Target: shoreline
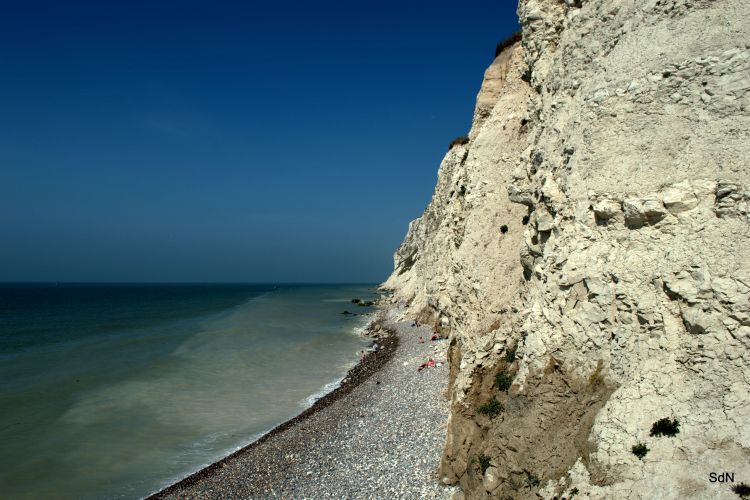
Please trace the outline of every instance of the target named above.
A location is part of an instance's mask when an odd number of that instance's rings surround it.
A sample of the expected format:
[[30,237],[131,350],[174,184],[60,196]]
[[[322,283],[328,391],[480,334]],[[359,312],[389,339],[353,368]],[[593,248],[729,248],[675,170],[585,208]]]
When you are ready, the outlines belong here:
[[399,345],[399,338],[395,330],[382,325],[380,314],[387,313],[387,309],[379,309],[379,313],[364,328],[360,336],[371,339],[373,343],[378,345],[378,349],[373,351],[367,351],[345,375],[338,386],[318,399],[310,406],[294,417],[279,424],[252,442],[166,487],[143,498],[147,500],[153,500],[165,498],[193,485],[211,476],[217,471],[225,467],[227,463],[242,456],[309,419],[317,413],[343,398],[381,369],[392,359]]

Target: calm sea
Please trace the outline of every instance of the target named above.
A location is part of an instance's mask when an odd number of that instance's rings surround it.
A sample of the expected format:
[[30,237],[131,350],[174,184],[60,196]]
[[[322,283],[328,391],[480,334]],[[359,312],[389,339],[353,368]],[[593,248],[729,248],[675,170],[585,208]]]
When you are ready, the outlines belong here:
[[375,298],[373,286],[292,285],[275,287],[266,285],[0,285],[0,498],[137,498],[151,493],[248,443],[277,424],[298,414],[337,382],[354,363],[365,342],[353,333],[365,324],[367,316],[344,316],[341,311],[368,312],[350,302],[353,297]]

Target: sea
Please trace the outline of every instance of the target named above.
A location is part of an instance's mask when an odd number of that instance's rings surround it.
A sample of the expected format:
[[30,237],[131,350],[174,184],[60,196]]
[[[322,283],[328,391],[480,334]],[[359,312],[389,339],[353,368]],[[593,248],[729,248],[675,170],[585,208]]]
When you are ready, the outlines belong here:
[[377,297],[374,285],[144,284],[0,284],[0,499],[40,499],[143,498],[246,445],[285,420],[294,417],[337,386],[368,343],[359,335],[373,310],[352,303],[353,298],[371,300]]

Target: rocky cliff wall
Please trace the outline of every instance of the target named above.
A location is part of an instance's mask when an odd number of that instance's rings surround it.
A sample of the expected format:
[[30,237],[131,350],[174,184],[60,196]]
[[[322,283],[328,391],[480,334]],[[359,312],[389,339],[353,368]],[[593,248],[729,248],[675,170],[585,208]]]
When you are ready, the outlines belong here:
[[[750,483],[750,124],[750,0],[520,0],[523,41],[502,53],[486,71],[468,144],[452,147],[441,164],[435,194],[422,217],[413,222],[395,257],[395,271],[384,286],[410,302],[410,313],[450,335],[452,412],[440,476],[445,482],[460,483],[468,498],[570,498],[737,498],[728,485],[708,481],[710,472],[734,471],[736,480]],[[663,417],[680,424],[677,435],[651,436],[653,424]],[[633,450],[643,444],[648,451],[639,458]]]

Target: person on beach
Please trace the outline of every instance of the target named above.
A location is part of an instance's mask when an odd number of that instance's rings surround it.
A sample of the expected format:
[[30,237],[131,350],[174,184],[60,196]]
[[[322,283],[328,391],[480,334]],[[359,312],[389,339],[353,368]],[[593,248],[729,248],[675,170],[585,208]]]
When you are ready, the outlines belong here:
[[430,357],[427,362],[422,363],[418,369],[416,370],[420,373],[423,369],[435,367],[436,365],[435,361]]

